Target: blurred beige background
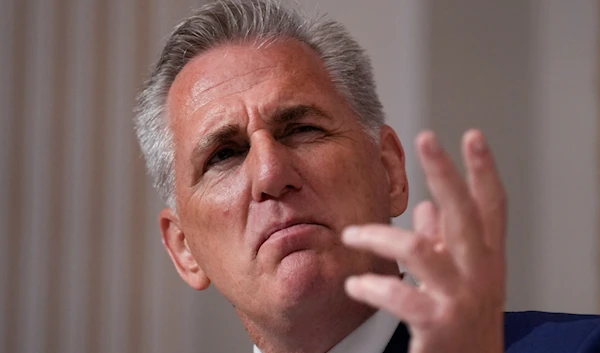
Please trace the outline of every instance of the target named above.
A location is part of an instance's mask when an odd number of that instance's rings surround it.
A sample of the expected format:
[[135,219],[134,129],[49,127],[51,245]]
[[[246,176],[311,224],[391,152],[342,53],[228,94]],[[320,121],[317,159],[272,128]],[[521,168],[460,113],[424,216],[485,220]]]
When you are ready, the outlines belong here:
[[[155,217],[161,205],[146,179],[141,157],[133,138],[131,122],[134,96],[169,31],[199,0],[0,0],[0,352],[183,352],[251,352],[251,346],[231,307],[212,289],[201,294],[190,290],[177,276],[160,244]],[[510,205],[508,309],[600,313],[600,133],[598,107],[598,45],[600,8],[595,0],[480,1],[390,0],[298,0],[306,10],[325,12],[346,24],[372,56],[379,91],[389,119],[407,148],[412,205],[427,196],[413,155],[412,138],[421,128],[433,128],[456,157],[461,133],[468,127],[481,127],[488,136],[508,189]],[[408,226],[409,212],[395,222]]]

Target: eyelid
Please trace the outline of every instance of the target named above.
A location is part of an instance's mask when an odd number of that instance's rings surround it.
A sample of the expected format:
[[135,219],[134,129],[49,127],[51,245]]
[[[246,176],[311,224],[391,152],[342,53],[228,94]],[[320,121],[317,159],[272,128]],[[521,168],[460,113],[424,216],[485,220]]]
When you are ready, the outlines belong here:
[[228,146],[222,146],[218,148],[212,153],[208,156],[206,163],[206,165],[209,165],[213,159],[217,157],[218,154],[228,149],[233,149],[232,147],[227,145]]
[[321,131],[325,130],[321,127],[317,125],[308,123],[295,123],[293,124],[288,125],[284,131],[283,136],[287,136],[288,135],[292,132],[298,129],[305,128],[310,128]]
[[230,142],[223,145],[217,147],[213,152],[209,154],[205,161],[203,169],[203,174],[213,165],[218,164],[209,162],[219,153],[226,149],[232,149],[234,154],[232,157],[235,157],[241,154],[245,153],[245,151],[250,147],[245,145],[240,145],[233,142]]
[[[195,178],[196,182],[200,180],[202,176],[206,173],[211,166],[209,162],[215,155],[225,148],[231,148],[235,150],[236,154],[242,154],[248,151],[250,147],[249,142],[244,142],[242,143],[234,141],[229,141],[216,147],[211,153],[207,153],[207,157],[202,164],[202,170]],[[307,122],[299,122],[293,122],[286,125],[281,133],[275,134],[274,136],[277,140],[287,138],[295,129],[302,128],[310,128],[315,129],[315,132],[319,132],[328,133],[325,128],[318,124]]]

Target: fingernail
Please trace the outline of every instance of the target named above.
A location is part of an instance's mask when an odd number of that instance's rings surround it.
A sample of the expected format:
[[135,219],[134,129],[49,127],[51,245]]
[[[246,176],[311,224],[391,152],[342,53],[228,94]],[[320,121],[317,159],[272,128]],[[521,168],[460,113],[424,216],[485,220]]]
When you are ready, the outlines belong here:
[[342,234],[342,240],[345,242],[351,242],[355,241],[359,238],[360,228],[357,226],[350,226],[346,228],[345,228]]
[[488,150],[488,147],[486,143],[484,138],[481,136],[477,138],[471,146],[474,153],[481,155],[485,154]]

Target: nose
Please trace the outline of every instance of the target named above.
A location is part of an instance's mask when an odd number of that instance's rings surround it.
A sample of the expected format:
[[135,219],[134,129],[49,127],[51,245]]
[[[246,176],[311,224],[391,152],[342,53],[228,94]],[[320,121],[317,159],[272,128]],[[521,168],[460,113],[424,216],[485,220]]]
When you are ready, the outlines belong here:
[[271,199],[278,199],[288,192],[301,189],[302,183],[301,177],[294,168],[292,157],[286,147],[277,141],[268,131],[260,130],[252,134],[251,141],[251,145],[248,158],[249,166],[248,170],[251,178],[252,197],[254,201],[259,202]]

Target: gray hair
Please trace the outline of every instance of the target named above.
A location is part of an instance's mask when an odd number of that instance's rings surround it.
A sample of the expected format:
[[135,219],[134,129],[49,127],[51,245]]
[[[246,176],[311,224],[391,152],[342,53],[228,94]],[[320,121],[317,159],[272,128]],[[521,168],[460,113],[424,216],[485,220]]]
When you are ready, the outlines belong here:
[[384,114],[377,94],[369,59],[363,50],[340,23],[323,17],[307,18],[296,9],[284,8],[278,0],[221,0],[200,7],[176,27],[168,38],[157,64],[149,79],[138,97],[135,121],[135,129],[148,170],[156,188],[168,207],[175,208],[174,186],[174,143],[165,112],[165,108],[168,92],[176,76],[191,59],[210,49],[223,44],[245,42],[251,40],[262,45],[278,39],[293,39],[306,44],[315,51],[322,60],[336,89],[347,101],[370,137],[377,141],[379,129],[384,122]]

